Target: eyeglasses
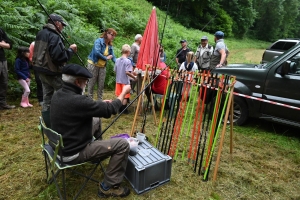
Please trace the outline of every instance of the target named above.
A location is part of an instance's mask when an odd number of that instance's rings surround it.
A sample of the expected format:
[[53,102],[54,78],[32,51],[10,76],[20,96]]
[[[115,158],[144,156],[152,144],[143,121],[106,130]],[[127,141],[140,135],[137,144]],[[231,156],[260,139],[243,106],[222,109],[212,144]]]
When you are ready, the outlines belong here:
[[110,32],[107,33],[109,34],[113,37],[117,36],[116,35]]

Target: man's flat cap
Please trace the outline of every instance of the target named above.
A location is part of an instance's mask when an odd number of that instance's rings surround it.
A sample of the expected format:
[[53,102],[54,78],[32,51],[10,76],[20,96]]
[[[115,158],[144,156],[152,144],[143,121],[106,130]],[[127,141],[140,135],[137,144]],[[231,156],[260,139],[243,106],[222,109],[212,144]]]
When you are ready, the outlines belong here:
[[80,77],[88,78],[92,78],[93,75],[88,71],[88,69],[77,64],[67,64],[67,65],[63,67],[62,72],[64,74]]
[[180,41],[180,43],[184,43],[187,42],[187,41],[183,39],[183,40]]

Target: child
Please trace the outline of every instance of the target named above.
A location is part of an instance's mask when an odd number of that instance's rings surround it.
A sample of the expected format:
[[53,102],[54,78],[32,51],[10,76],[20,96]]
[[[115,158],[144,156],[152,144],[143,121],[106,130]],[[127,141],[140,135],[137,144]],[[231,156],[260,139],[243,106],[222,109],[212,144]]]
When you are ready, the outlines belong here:
[[[130,85],[130,81],[129,77],[130,77],[134,80],[136,80],[136,77],[134,73],[132,72],[133,68],[132,63],[128,58],[131,52],[131,48],[128,44],[124,44],[122,47],[122,56],[116,60],[115,67],[114,65],[114,70],[116,74],[116,86],[115,93],[118,97],[122,91],[123,86],[126,85]],[[130,93],[128,93],[122,103],[122,107],[120,108],[119,112],[122,112],[124,110],[123,114],[127,114],[129,113],[127,109],[125,110],[128,101],[130,97]]]
[[30,87],[29,89],[30,84],[30,80],[29,61],[29,48],[25,47],[19,47],[17,52],[17,56],[15,62],[15,71],[17,75],[18,81],[23,88],[24,90],[24,94],[23,92],[21,103],[20,102],[21,107],[25,108],[26,107],[32,107],[33,105],[29,103],[29,101],[28,97],[30,93]]
[[[194,61],[195,61],[195,57],[194,52],[191,51],[187,53],[186,57],[186,61],[182,63],[179,69],[179,71],[181,70],[189,72],[196,72],[194,71],[198,70],[198,66],[197,65]],[[192,81],[192,77],[193,76],[189,75],[188,80],[191,81]]]

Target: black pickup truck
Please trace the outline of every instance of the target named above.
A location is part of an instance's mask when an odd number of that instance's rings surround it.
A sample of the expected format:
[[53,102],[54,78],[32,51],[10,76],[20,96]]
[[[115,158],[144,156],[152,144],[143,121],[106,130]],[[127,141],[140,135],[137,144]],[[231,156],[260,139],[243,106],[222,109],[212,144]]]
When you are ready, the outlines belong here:
[[[238,125],[244,124],[249,117],[259,118],[289,125],[300,128],[300,47],[300,43],[295,46],[271,62],[263,64],[233,64],[220,68],[215,69],[213,72],[236,76],[237,81],[234,88],[234,92],[274,102],[276,102],[276,104],[261,101],[243,97],[236,95],[234,97],[234,122]],[[284,104],[288,106],[277,105],[279,103]]]

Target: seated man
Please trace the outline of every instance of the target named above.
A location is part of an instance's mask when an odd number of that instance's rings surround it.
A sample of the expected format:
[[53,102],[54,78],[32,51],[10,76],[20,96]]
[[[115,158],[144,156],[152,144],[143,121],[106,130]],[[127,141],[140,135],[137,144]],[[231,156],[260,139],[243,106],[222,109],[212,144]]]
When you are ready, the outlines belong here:
[[95,117],[103,117],[108,118],[113,114],[117,114],[119,109],[126,94],[130,92],[130,85],[126,85],[119,96],[114,100],[101,100],[95,101],[87,96],[83,95],[84,91],[89,79],[93,76],[86,68],[76,64],[68,64],[63,68],[62,73],[63,86],[53,95],[51,103],[50,117],[52,125],[52,129],[62,135],[64,144],[63,153],[63,161],[72,164],[81,163],[87,161],[96,161],[109,156],[111,156],[103,181],[99,186],[98,197],[115,196],[126,197],[131,191],[126,187],[120,187],[127,165],[128,156],[130,148],[128,142],[122,138],[106,140],[97,140],[93,141],[93,137],[92,130],[100,129],[95,137],[101,137],[101,126],[94,129],[93,125]]

